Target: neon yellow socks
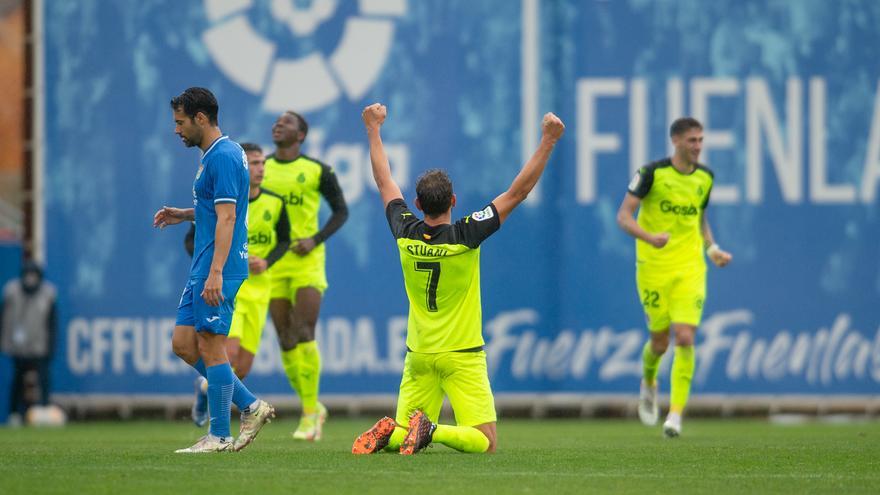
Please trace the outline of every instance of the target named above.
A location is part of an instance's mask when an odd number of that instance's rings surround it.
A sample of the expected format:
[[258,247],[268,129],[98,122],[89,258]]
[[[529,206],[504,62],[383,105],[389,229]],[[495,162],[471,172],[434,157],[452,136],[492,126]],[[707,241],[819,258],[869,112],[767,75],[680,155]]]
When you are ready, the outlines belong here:
[[438,424],[433,434],[433,442],[442,444],[461,452],[470,453],[481,453],[486,452],[489,447],[490,443],[489,439],[479,430],[475,428],[467,426],[455,426]]
[[315,340],[307,342],[300,342],[294,349],[287,351],[282,351],[281,356],[282,364],[286,375],[291,386],[301,399],[304,414],[312,414],[316,411],[319,388],[321,361],[319,349]]
[[308,342],[300,342],[294,350],[296,353],[297,370],[299,387],[297,390],[300,396],[304,413],[309,414],[314,413],[316,409],[319,391],[321,360],[317,342],[313,340]]
[[692,378],[694,374],[695,366],[695,357],[694,346],[676,346],[674,352],[674,356],[671,373],[671,387],[670,412],[677,413],[681,413],[684,409],[687,403],[690,391]]
[[291,387],[296,393],[300,392],[301,387],[299,383],[299,377],[297,363],[297,348],[286,351],[282,350],[281,355],[281,359],[284,370]]
[[387,445],[384,450],[391,452],[397,452],[400,448],[407,433],[407,429],[397,426],[394,430],[391,436]]
[[662,355],[654,354],[651,347],[651,341],[649,340],[644,344],[642,357],[643,363],[643,375],[645,382],[649,385],[653,385],[656,381],[659,365]]
[[[472,453],[482,453],[487,451],[490,443],[489,440],[482,432],[475,428],[466,426],[455,426],[438,424],[433,434],[433,442],[442,444],[461,452]],[[385,449],[387,451],[398,451],[408,431],[402,427],[398,426],[393,432]]]

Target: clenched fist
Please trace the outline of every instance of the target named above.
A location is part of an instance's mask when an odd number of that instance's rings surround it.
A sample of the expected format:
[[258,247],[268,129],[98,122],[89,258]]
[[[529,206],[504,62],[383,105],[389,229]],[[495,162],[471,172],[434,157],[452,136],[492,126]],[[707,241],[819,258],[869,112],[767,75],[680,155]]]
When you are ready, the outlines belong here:
[[564,134],[565,126],[561,119],[551,112],[549,112],[543,116],[542,127],[543,136],[555,142]]
[[365,108],[362,113],[362,118],[365,124],[368,129],[380,127],[384,122],[387,115],[387,107],[379,103],[375,103],[366,107]]

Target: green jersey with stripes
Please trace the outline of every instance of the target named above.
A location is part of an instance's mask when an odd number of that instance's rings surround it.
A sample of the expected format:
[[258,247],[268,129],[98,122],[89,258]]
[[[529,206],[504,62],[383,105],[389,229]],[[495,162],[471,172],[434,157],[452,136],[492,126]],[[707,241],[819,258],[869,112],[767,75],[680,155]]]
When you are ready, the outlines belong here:
[[701,229],[702,216],[708,205],[713,182],[713,174],[707,167],[698,164],[690,174],[681,173],[672,164],[671,159],[667,158],[642,167],[635,175],[627,188],[630,193],[641,199],[637,220],[639,225],[649,233],[669,232],[670,236],[668,243],[660,250],[641,240],[636,239],[636,258],[638,264],[656,269],[676,269],[687,266],[705,267],[703,239]]
[[386,215],[392,232],[397,242],[409,305],[408,327],[406,344],[410,350],[422,353],[436,353],[471,349],[483,346],[480,280],[480,244],[501,226],[495,205],[490,204],[452,224],[430,226],[414,215],[402,199],[395,199],[387,204]]

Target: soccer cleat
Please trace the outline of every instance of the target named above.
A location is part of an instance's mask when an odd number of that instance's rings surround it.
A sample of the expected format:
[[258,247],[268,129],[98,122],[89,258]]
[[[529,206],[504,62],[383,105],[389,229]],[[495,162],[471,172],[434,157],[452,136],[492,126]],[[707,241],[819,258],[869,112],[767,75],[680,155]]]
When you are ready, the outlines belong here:
[[194,424],[198,427],[204,427],[209,418],[208,411],[208,406],[207,393],[202,390],[202,383],[206,379],[200,375],[195,382],[195,401],[191,410],[191,416]]
[[248,413],[242,412],[240,419],[240,432],[234,443],[234,449],[236,452],[242,450],[252,442],[265,424],[271,422],[271,419],[275,417],[275,410],[269,403],[258,399],[257,404]]
[[400,448],[400,454],[405,455],[413,455],[426,448],[432,441],[433,434],[436,429],[436,424],[430,421],[426,414],[420,410],[416,410],[410,417],[408,430],[406,435]]
[[667,417],[666,421],[664,422],[663,429],[664,436],[667,438],[675,438],[680,436],[682,427],[681,426],[681,415],[677,413],[670,413]]
[[315,441],[320,441],[322,437],[322,429],[328,415],[326,407],[318,401],[315,413],[302,415],[300,422],[296,431],[292,434],[294,439],[298,440]]
[[638,407],[638,414],[642,423],[647,426],[653,426],[657,424],[659,418],[658,395],[658,384],[655,382],[654,386],[648,386],[643,379],[640,388]]
[[370,454],[378,452],[386,447],[397,425],[395,421],[391,418],[386,416],[378,421],[368,430],[357,437],[352,447],[352,454]]
[[203,453],[226,452],[233,452],[231,437],[227,438],[221,438],[208,434],[199,439],[193,446],[187,448],[175,450],[175,453]]

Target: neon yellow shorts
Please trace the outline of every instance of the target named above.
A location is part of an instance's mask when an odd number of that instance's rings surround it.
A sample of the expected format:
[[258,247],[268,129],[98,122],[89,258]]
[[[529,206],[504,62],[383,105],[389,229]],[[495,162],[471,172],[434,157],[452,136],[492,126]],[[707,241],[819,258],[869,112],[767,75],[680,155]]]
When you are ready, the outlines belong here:
[[294,275],[273,275],[271,287],[271,299],[288,299],[295,304],[297,291],[301,288],[310,287],[317,289],[322,295],[328,286],[325,270],[321,268],[298,272]]
[[661,270],[646,268],[639,266],[636,271],[636,279],[639,296],[645,312],[648,329],[652,332],[667,330],[672,322],[696,326],[700,325],[706,293],[706,271],[702,268],[691,269],[679,271]]
[[228,338],[235,338],[239,339],[241,347],[255,356],[258,352],[263,330],[266,322],[271,290],[271,282],[267,274],[257,277],[252,276],[243,283],[236,296],[234,312]]
[[493,396],[488,377],[485,351],[477,352],[448,352],[427,354],[407,351],[397,405],[396,420],[399,424],[408,425],[409,416],[417,409],[421,409],[434,422],[438,422],[444,396],[448,397],[458,426],[474,426],[497,421]]

